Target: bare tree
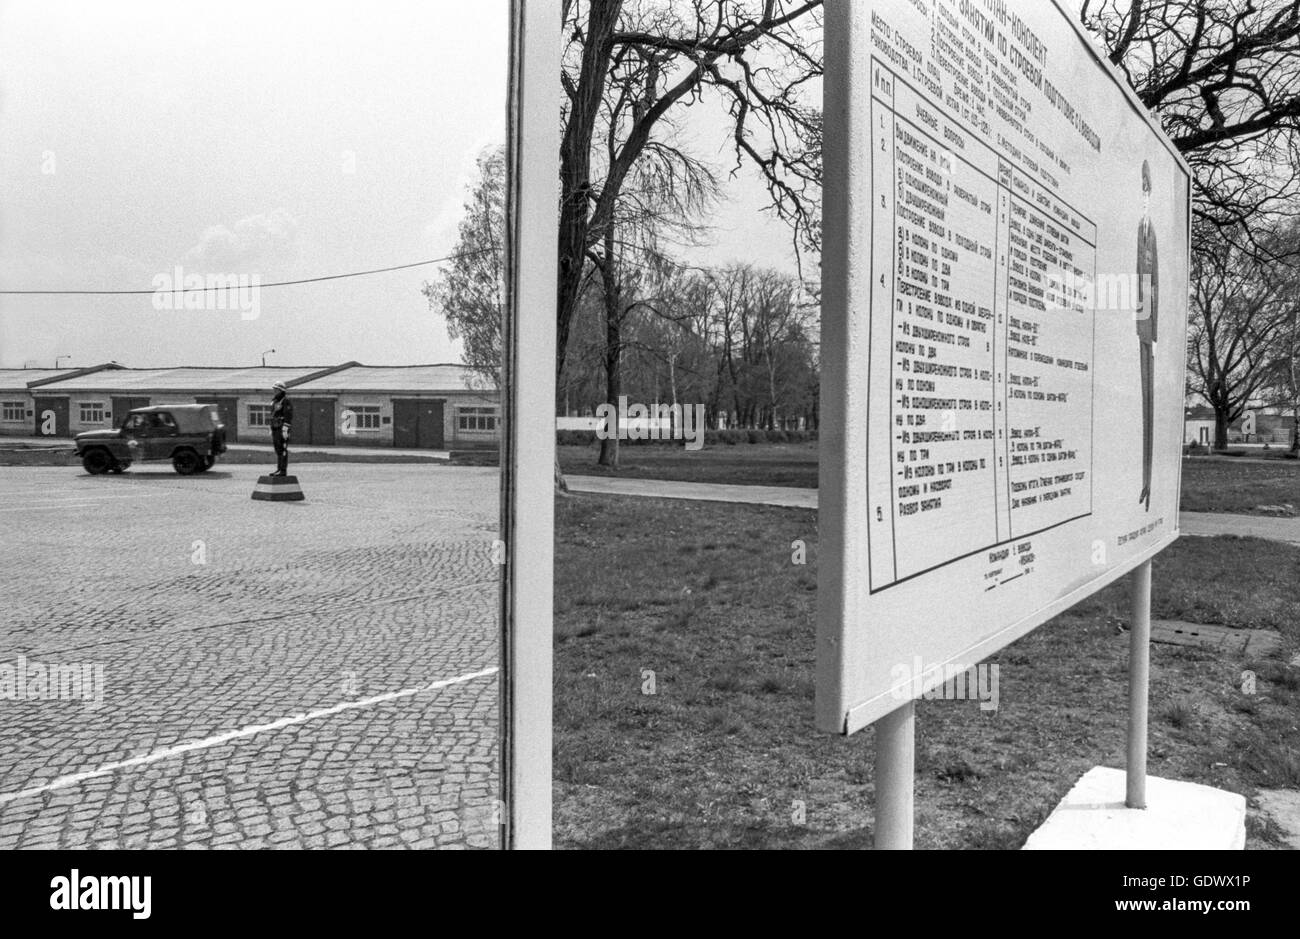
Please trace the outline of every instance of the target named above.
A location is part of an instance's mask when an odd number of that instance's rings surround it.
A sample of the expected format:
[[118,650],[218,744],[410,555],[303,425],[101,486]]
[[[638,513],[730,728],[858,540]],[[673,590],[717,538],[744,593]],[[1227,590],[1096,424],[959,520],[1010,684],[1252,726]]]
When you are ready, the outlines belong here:
[[1153,111],[1194,172],[1195,215],[1203,222],[1258,252],[1268,247],[1255,237],[1262,215],[1291,212],[1300,186],[1297,133],[1300,128],[1300,0],[1082,0],[1080,21],[1096,35],[1146,107]]
[[[1276,271],[1285,281],[1280,289],[1279,298],[1284,308],[1279,312],[1281,321],[1275,329],[1271,364],[1266,371],[1261,398],[1264,404],[1289,413],[1291,421],[1290,453],[1300,455],[1300,268],[1293,266]],[[1298,237],[1293,229],[1291,238]]]
[[[609,212],[589,224],[591,233],[600,235],[599,243],[588,250],[587,258],[599,278],[605,309],[605,343],[606,401],[616,403],[622,393],[622,367],[625,323],[636,310],[662,314],[663,306],[655,303],[656,288],[670,280],[673,267],[666,253],[670,246],[697,243],[704,229],[700,219],[717,195],[717,181],[707,166],[675,145],[676,126],[667,114],[657,124],[663,139],[647,139],[637,160],[629,166]],[[608,92],[601,104],[598,126],[602,145],[593,163],[607,178],[659,95],[662,69],[670,64],[665,52],[629,45],[617,53],[606,77]],[[618,466],[619,428],[615,425],[602,440],[599,463],[613,467]]]
[[[1265,260],[1213,229],[1198,233],[1199,250],[1192,254],[1191,301],[1188,346],[1189,391],[1203,397],[1215,412],[1215,449],[1226,449],[1228,425],[1239,417],[1278,373],[1280,358],[1279,341],[1294,320],[1294,296],[1289,290],[1293,279],[1290,267]],[[1273,244],[1276,238],[1263,241],[1270,256],[1284,252]]]
[[[643,158],[671,140],[672,116],[710,96],[719,99],[731,119],[730,137],[738,161],[751,161],[765,178],[777,212],[792,223],[805,244],[816,244],[818,228],[814,194],[820,181],[820,112],[804,100],[803,86],[821,73],[820,0],[565,0],[563,11],[566,45],[561,79],[566,93],[561,152],[561,191],[557,302],[557,376],[562,373],[573,315],[586,279],[591,252],[601,245],[619,213],[625,187]],[[599,135],[603,110],[627,91],[625,69],[639,69],[640,80],[626,127],[611,147]]]

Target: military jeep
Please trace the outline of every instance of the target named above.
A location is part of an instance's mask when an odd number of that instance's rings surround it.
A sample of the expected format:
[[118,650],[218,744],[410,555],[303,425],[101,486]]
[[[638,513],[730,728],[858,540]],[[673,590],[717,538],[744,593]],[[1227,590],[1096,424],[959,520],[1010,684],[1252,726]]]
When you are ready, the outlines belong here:
[[160,405],[134,409],[127,414],[118,429],[81,432],[74,439],[77,453],[87,474],[122,473],[134,462],[170,460],[176,472],[184,476],[206,471],[214,465],[219,455],[226,451],[225,428],[215,407],[209,403],[188,405]]

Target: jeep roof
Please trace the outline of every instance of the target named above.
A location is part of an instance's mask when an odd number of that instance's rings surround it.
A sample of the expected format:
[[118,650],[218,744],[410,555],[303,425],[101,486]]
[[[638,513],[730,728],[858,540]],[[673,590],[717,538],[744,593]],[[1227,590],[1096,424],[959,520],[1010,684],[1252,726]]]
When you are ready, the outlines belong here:
[[181,404],[171,405],[161,404],[132,409],[128,414],[170,413],[176,421],[178,429],[181,433],[202,433],[221,423],[217,406],[213,404]]

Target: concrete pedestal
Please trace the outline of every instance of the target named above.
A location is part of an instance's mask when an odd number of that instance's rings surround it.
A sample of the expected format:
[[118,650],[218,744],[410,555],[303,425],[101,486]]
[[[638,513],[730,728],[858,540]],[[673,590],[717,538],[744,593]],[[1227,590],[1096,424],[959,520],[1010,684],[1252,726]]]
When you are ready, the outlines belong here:
[[1246,801],[1243,796],[1199,784],[1146,777],[1146,809],[1130,809],[1125,806],[1126,773],[1122,770],[1096,766],[1081,778],[1042,825],[1027,839],[1024,850],[1128,850],[1141,849],[1242,850],[1245,842]]
[[273,476],[265,475],[259,477],[257,485],[252,495],[252,500],[267,501],[303,501],[305,497],[296,476]]

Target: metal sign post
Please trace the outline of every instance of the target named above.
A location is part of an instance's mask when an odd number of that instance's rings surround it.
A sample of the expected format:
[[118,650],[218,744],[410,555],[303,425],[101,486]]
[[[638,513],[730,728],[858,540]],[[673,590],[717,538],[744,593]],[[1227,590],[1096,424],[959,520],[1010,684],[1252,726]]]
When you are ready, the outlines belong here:
[[1146,772],[1149,684],[1150,615],[1151,599],[1151,561],[1147,560],[1133,571],[1131,582],[1131,620],[1129,670],[1129,710],[1126,773],[1126,806],[1135,809],[1146,808]]
[[502,596],[501,750],[504,839],[506,848],[549,849],[552,835],[552,686],[555,420],[556,262],[561,99],[561,12],[558,0],[512,0],[508,113],[506,287],[502,386],[505,422],[502,449],[501,531],[505,544]]
[[913,846],[915,758],[915,701],[909,701],[875,723],[875,804],[874,848],[886,850],[911,850]]

